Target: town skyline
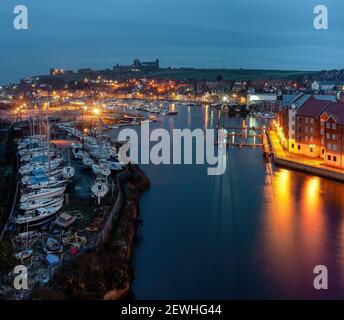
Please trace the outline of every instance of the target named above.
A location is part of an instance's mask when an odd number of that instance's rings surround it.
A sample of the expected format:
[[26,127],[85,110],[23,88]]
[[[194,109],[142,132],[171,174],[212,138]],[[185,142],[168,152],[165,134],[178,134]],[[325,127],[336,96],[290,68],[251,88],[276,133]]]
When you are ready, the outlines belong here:
[[75,1],[67,5],[52,0],[47,8],[42,1],[25,0],[22,4],[27,6],[29,13],[29,29],[18,31],[13,28],[13,6],[18,3],[12,0],[1,4],[0,17],[0,35],[2,50],[0,54],[0,83],[6,84],[33,74],[41,74],[54,65],[60,65],[67,69],[75,69],[86,67],[101,69],[116,63],[125,64],[129,57],[139,56],[149,60],[157,56],[162,60],[162,66],[209,68],[304,70],[311,71],[340,68],[344,47],[339,40],[343,26],[340,14],[344,9],[343,4],[323,1],[329,12],[329,30],[315,30],[313,26],[315,1],[300,3],[295,0],[287,3],[276,4],[272,1],[227,1],[219,0],[211,6],[207,1],[169,1],[145,0],[136,5],[131,1],[119,4],[104,1],[104,5],[96,5],[91,1]]

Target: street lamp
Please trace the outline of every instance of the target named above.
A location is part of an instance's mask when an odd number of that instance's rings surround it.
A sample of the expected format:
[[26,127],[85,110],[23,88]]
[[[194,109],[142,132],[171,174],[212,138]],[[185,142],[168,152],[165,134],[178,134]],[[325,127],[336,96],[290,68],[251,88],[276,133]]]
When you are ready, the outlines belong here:
[[91,111],[95,114],[93,115],[99,115],[100,113],[100,112],[99,108],[95,108]]

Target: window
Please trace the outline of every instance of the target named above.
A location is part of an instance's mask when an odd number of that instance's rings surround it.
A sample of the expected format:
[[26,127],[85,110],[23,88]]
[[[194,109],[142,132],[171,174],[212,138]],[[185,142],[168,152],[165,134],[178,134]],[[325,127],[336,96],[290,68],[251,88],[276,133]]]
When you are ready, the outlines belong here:
[[326,124],[326,128],[330,129],[331,127],[331,125],[328,121]]
[[336,130],[336,124],[334,122],[332,125],[332,129]]
[[314,130],[312,126],[310,129],[311,134],[312,133],[313,133]]
[[306,125],[305,130],[306,134],[308,131],[308,127]]
[[313,153],[313,149],[314,148],[310,147],[310,152]]
[[314,122],[314,119],[312,117],[310,120],[311,124],[315,123]]
[[330,139],[330,134],[328,132],[326,135],[326,139]]
[[292,125],[292,130],[295,130],[295,125]]
[[332,148],[332,147],[331,143],[329,143],[328,142],[327,147],[330,151]]
[[332,148],[335,152],[337,149],[337,145],[335,144],[333,144]]
[[306,121],[304,122],[308,123],[308,117],[306,117]]
[[324,135],[324,129],[321,129],[320,132],[321,135]]
[[310,139],[311,142],[313,142],[313,136],[311,136]]
[[322,149],[322,153],[324,156],[325,151],[326,150]]
[[308,141],[308,136],[305,136],[305,140]]
[[292,121],[295,121],[295,116],[292,116]]
[[336,162],[337,158],[336,156],[333,156],[333,161]]
[[336,134],[332,134],[332,140],[336,140]]
[[331,160],[331,156],[329,154],[328,157],[327,157],[330,162]]
[[291,148],[294,149],[294,144],[291,144]]
[[300,145],[297,146],[298,150],[302,149],[301,148]]

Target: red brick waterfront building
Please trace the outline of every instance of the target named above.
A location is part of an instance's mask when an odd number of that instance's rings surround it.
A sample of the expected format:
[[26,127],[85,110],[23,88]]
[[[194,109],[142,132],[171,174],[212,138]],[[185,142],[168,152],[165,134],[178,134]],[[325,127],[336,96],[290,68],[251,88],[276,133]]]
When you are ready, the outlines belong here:
[[344,103],[339,102],[337,103],[333,103],[322,113],[321,118],[321,124],[320,131],[322,150],[322,157],[324,158],[324,162],[329,165],[334,166],[341,168],[344,168]]
[[332,103],[331,101],[321,100],[317,100],[313,97],[310,97],[298,111],[296,114],[296,124],[295,137],[296,145],[295,152],[301,154],[311,157],[318,157],[325,152],[323,152],[323,148],[321,136],[321,116],[328,108]]
[[[306,98],[298,109],[289,108],[286,110],[281,110],[278,119],[278,131],[282,145],[291,152],[294,153],[314,158],[323,158],[324,164],[344,169],[344,102],[334,102],[330,100],[318,100],[313,96]],[[290,135],[290,122],[295,124],[295,140]],[[283,142],[289,138],[289,147]],[[295,117],[290,117],[290,112],[294,112]],[[295,118],[294,123],[291,119]],[[289,121],[289,127],[286,125]]]

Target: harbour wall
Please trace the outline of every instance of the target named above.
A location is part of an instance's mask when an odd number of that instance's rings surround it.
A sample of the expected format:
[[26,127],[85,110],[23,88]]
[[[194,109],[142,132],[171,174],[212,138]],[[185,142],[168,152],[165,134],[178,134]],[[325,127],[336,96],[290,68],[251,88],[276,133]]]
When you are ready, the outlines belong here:
[[276,157],[273,154],[273,159],[275,164],[282,167],[288,168],[306,173],[315,175],[335,180],[340,182],[344,182],[344,174],[322,168],[310,166],[292,161]]

